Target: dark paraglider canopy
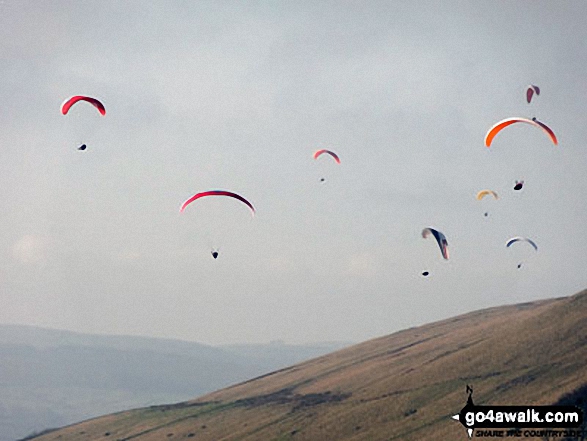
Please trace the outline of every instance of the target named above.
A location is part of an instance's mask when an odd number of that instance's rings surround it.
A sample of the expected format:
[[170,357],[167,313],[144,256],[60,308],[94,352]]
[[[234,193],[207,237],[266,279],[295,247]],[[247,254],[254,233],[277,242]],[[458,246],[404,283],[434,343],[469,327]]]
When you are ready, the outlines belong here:
[[[539,95],[540,95],[540,89],[538,86],[534,85],[529,85],[526,92],[527,102],[530,103],[534,94]],[[535,120],[535,118],[532,119]]]
[[516,180],[515,183],[514,190],[521,190],[523,188],[524,182],[523,180],[519,181]]
[[217,258],[219,254],[217,250],[213,250],[211,253],[214,259],[218,259]]
[[423,273],[422,271],[422,276],[426,277],[430,274],[429,273],[428,271],[424,271]]
[[325,180],[325,178],[321,178],[320,181],[320,182],[324,182]]
[[[536,252],[538,251],[538,247],[536,243],[531,239],[524,237],[516,236],[518,237],[513,237],[506,242],[506,247],[510,247],[515,244],[518,243],[518,244],[525,243],[529,244]],[[523,262],[519,262],[517,266],[518,270],[522,267]]]
[[538,247],[536,243],[532,240],[528,238],[517,236],[513,237],[506,242],[506,247],[510,247],[515,243],[522,243],[526,242],[527,243],[533,247],[535,251],[538,251]]
[[448,242],[445,235],[441,232],[430,227],[429,227],[422,230],[422,238],[426,238],[432,235],[436,240],[441,251],[442,256],[445,260],[449,260]]
[[78,149],[79,150],[83,151],[84,150],[87,148],[86,144],[83,144],[79,146]]

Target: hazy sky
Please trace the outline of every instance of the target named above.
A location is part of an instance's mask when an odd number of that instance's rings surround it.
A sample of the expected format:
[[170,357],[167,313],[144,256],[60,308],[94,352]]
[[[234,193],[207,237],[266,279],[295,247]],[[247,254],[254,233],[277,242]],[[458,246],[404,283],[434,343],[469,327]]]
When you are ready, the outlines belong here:
[[[2,0],[0,10],[0,323],[29,324],[84,332],[172,337],[212,344],[279,340],[295,343],[335,340],[360,341],[479,308],[573,294],[587,286],[585,221],[587,186],[587,2],[425,1],[318,1],[44,1]],[[487,129],[497,121],[512,116],[536,117],[554,129],[560,144],[555,148],[542,131],[528,125],[514,125],[497,135],[490,150],[482,142]],[[227,197],[196,201],[180,216],[179,205],[195,193],[211,189],[230,189],[251,200],[258,212],[253,219],[245,205]],[[58,111],[63,100],[75,94],[92,95],[106,104],[105,118],[87,103],[78,103],[65,117]],[[450,245],[451,260],[444,262],[435,243],[419,235],[428,226],[444,231]],[[538,253],[525,244],[506,249],[505,240],[517,235],[531,237],[539,246]],[[312,155],[317,148],[329,148],[340,154],[340,166],[325,156],[314,162]],[[476,192],[487,187],[499,193],[502,199],[475,201]],[[524,96],[527,84],[538,84],[542,93],[528,105]],[[515,179],[527,181],[522,192],[512,191]],[[209,255],[213,246],[221,249],[217,261]],[[83,153],[75,149],[83,142],[89,146]]]

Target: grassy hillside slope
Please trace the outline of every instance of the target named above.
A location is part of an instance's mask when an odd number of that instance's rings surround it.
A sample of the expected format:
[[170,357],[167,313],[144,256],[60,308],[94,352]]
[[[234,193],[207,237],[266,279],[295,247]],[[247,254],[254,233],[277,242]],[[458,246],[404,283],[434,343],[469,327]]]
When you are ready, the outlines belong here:
[[462,408],[466,401],[465,384],[473,384],[475,404],[553,404],[569,393],[581,398],[587,388],[587,290],[575,296],[483,310],[376,339],[227,388],[186,403],[140,409],[88,421],[47,434],[38,440],[173,440],[186,439],[215,441],[224,440],[404,440],[467,439],[463,427],[449,418]]

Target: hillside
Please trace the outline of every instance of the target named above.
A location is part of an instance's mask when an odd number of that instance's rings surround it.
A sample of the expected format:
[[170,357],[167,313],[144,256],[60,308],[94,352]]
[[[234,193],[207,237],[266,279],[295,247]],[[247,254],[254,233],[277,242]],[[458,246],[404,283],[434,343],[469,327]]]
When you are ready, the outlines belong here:
[[274,343],[263,345],[246,345],[215,347],[187,341],[124,336],[102,336],[16,325],[0,325],[0,441],[10,441],[48,427],[58,427],[78,421],[131,408],[185,400],[267,372],[329,352],[340,347],[334,344],[321,346],[297,346]]
[[149,441],[166,439],[223,440],[385,440],[467,439],[463,427],[449,418],[463,407],[466,401],[465,384],[473,384],[476,404],[553,404],[574,391],[576,397],[584,393],[587,381],[587,290],[574,296],[482,310],[428,325],[410,329],[350,347],[204,396],[194,401],[171,405],[139,409],[84,422],[41,436],[37,440],[95,440],[100,439]]

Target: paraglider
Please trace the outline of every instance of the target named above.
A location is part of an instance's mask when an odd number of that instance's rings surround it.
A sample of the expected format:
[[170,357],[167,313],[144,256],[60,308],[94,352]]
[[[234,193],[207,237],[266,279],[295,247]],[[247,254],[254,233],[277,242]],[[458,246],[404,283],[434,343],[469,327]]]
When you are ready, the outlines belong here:
[[106,112],[104,105],[100,101],[95,98],[90,97],[86,96],[72,96],[72,97],[64,101],[61,106],[61,111],[63,115],[66,115],[70,109],[73,105],[80,101],[86,101],[92,105],[98,110],[100,114],[104,116]]
[[517,180],[516,179],[515,184],[513,189],[517,191],[522,189],[524,184],[524,182],[523,180],[519,181]]
[[[506,247],[511,247],[514,243],[521,242],[525,242],[529,244],[533,247],[535,251],[538,251],[538,247],[534,241],[528,238],[520,237],[513,237],[506,242]],[[522,266],[522,262],[517,263],[517,267],[519,270]]]
[[[328,154],[329,155],[335,160],[337,164],[341,163],[339,156],[337,154],[330,150],[324,149],[320,149],[322,150],[318,150],[312,155],[315,160],[319,157],[324,154]],[[323,176],[320,180],[321,183],[325,182],[325,178]]]
[[[212,190],[210,191],[200,192],[189,198],[181,205],[179,212],[183,213],[188,205],[197,200],[204,197],[213,196],[221,196],[230,197],[239,201],[246,205],[250,209],[253,217],[255,214],[255,209],[251,203],[247,200],[241,196],[235,193],[229,191],[221,190]],[[214,259],[217,259],[219,255],[219,249],[214,247],[211,251],[211,254]]]
[[495,191],[486,189],[484,190],[482,190],[477,193],[476,198],[477,200],[481,200],[485,197],[489,195],[494,196],[492,197],[496,200],[500,198],[499,197],[497,193]]
[[[87,96],[76,95],[64,101],[61,106],[61,112],[63,115],[67,115],[71,107],[75,104],[80,101],[85,101],[89,103],[93,106],[98,110],[100,114],[104,116],[106,112],[104,105],[100,101],[94,98]],[[78,150],[82,151],[86,149],[86,144],[83,144],[78,147]]]
[[[485,197],[489,195],[491,195],[495,200],[500,199],[498,195],[495,191],[486,189],[482,190],[477,193],[476,198],[477,200],[481,200]],[[485,211],[484,216],[487,217],[489,213]]]
[[487,133],[485,137],[485,143],[486,147],[490,147],[493,140],[496,135],[503,129],[515,123],[524,123],[529,124],[542,129],[550,138],[554,145],[558,145],[558,141],[554,133],[548,126],[534,118],[531,119],[515,117],[516,118],[508,118],[501,121],[492,126]]
[[540,90],[538,86],[533,85],[529,85],[527,89],[526,94],[527,102],[530,103],[534,94],[538,95],[536,96],[540,95]]
[[242,202],[250,208],[254,217],[255,209],[251,203],[247,200],[241,196],[235,193],[227,191],[221,190],[212,190],[209,191],[198,193],[188,199],[181,205],[180,210],[181,214],[189,204],[200,198],[210,196],[226,196],[237,199]]
[[424,271],[423,273],[422,271],[422,276],[426,277],[430,274],[429,273],[428,271]]
[[448,244],[447,240],[444,234],[432,228],[429,227],[422,230],[422,237],[425,238],[430,237],[428,236],[433,235],[437,242],[441,252],[442,256],[445,260],[449,260]]
[[333,157],[336,162],[336,163],[340,164],[341,162],[339,156],[335,153],[329,150],[325,149],[322,149],[317,151],[313,154],[313,158],[316,159],[323,154],[325,154],[325,153]]
[[511,247],[514,243],[519,242],[526,242],[530,244],[537,252],[538,248],[535,242],[528,238],[521,237],[517,236],[519,237],[514,237],[510,239],[506,242],[506,247]]

